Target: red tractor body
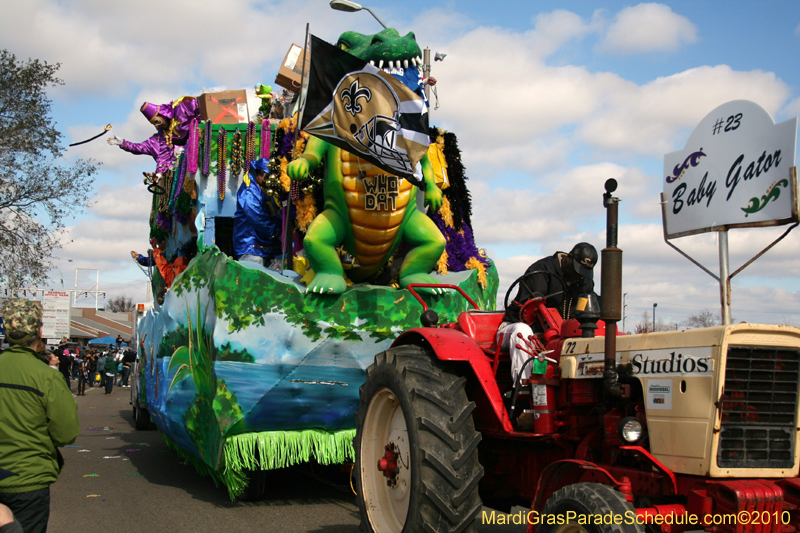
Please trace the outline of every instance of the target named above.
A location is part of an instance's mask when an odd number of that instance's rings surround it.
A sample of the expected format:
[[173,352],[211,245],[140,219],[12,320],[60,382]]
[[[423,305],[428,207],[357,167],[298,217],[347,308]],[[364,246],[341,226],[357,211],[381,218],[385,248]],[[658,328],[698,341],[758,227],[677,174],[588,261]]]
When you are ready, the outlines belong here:
[[[520,429],[520,421],[511,421],[507,397],[513,386],[508,352],[498,348],[497,335],[504,313],[473,310],[461,314],[456,323],[412,329],[399,336],[392,346],[425,345],[440,361],[468,365],[466,392],[476,406],[472,412],[475,429],[481,433],[480,462],[484,469],[480,492],[484,504],[505,510],[516,504],[529,505],[528,531],[533,533],[547,500],[561,488],[578,483],[597,483],[611,487],[633,506],[640,521],[658,527],[666,533],[702,529],[718,532],[788,532],[800,530],[800,480],[796,478],[772,479],[733,478],[719,479],[674,473],[649,452],[646,446],[628,445],[621,439],[618,429],[622,418],[634,416],[646,426],[646,410],[640,398],[627,391],[630,401],[624,410],[617,406],[600,409],[602,383],[600,379],[561,379],[556,365],[549,365],[546,375],[533,377],[527,385],[545,385],[546,404],[532,407],[532,424]],[[563,322],[557,312],[540,305],[536,313],[542,312],[553,325],[545,336],[545,349],[559,356],[574,349],[569,340],[582,337],[577,319]],[[601,320],[595,335],[605,336],[605,326]],[[654,500],[674,503],[648,504]]]

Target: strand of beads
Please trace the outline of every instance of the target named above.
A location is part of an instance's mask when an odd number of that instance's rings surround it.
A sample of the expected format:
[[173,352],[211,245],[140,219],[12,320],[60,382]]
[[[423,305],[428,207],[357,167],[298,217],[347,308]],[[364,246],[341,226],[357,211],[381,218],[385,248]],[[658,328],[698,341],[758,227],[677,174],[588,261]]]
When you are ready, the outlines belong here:
[[241,132],[237,128],[233,135],[231,153],[231,176],[233,177],[238,176],[241,172],[243,164],[242,139]]
[[199,146],[199,136],[198,123],[197,119],[192,119],[190,123],[188,140],[186,149],[187,165],[187,172],[190,174],[196,174],[198,166]]
[[212,124],[211,120],[206,120],[204,129],[203,152],[203,162],[202,173],[207,176],[210,172],[211,147],[212,141]]
[[261,147],[260,158],[269,158],[271,153],[271,125],[269,119],[262,121],[261,128]]
[[218,166],[217,170],[218,186],[218,195],[220,200],[224,200],[225,196],[226,176],[226,160],[227,138],[227,132],[224,128],[220,128],[217,141],[218,147],[218,155],[217,160]]
[[190,163],[190,154],[185,152],[181,157],[179,162],[177,179],[173,180],[169,210],[170,212],[174,211],[177,198],[180,193],[183,189],[183,185]]
[[300,198],[300,194],[298,181],[292,179],[290,187],[290,195],[293,203],[297,204]]
[[254,122],[250,121],[247,128],[246,147],[246,164],[245,171],[249,171],[252,167],[252,163],[256,160],[256,126]]

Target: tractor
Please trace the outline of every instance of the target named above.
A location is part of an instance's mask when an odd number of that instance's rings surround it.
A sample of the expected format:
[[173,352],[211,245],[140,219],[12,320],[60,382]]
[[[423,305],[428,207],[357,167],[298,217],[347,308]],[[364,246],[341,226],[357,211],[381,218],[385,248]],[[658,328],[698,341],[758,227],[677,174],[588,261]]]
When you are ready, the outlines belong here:
[[[615,324],[621,317],[621,251],[617,246],[617,183],[609,179],[603,199],[607,212],[607,247],[602,251],[601,306],[589,296],[576,317],[565,321],[538,296],[525,302],[519,316],[533,327],[534,337],[512,339],[530,354],[531,379],[511,378],[509,353],[499,348],[496,335],[505,313],[474,309],[461,313],[455,323],[441,324],[412,286],[408,287],[423,306],[422,327],[403,332],[387,351],[377,354],[361,389],[357,420],[355,477],[363,531],[378,533],[475,531],[476,524],[527,524],[527,532],[676,532],[700,529],[715,533],[800,531],[800,481],[798,477],[798,384],[800,380],[800,329],[788,326],[740,324],[681,331],[622,335]],[[523,506],[525,512],[510,514],[514,506]],[[506,292],[506,308],[516,283]]]

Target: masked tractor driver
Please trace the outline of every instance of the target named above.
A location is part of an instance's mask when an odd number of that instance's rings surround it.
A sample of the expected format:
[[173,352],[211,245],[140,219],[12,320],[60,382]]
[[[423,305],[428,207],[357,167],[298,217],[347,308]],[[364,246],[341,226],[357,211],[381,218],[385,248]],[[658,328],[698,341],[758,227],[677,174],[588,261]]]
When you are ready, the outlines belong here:
[[[556,309],[564,320],[569,319],[574,312],[574,306],[581,295],[593,293],[593,270],[598,258],[597,250],[589,243],[582,242],[575,245],[569,253],[557,252],[552,256],[538,260],[529,267],[520,281],[517,294],[513,302],[509,304],[497,335],[503,335],[502,348],[508,350],[512,364],[512,378],[515,382],[524,363],[530,356],[523,350],[516,348],[517,343],[525,346],[516,335],[520,333],[526,338],[534,333],[529,325],[520,321],[519,313],[521,306],[534,297],[547,297],[545,306]],[[525,367],[522,379],[530,379],[532,364]]]

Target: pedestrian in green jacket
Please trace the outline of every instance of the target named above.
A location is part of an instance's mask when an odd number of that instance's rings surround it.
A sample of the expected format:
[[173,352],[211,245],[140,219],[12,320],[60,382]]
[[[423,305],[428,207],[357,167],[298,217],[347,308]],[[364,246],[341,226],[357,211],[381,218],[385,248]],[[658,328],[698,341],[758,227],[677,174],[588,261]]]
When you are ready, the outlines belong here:
[[106,395],[112,395],[113,386],[118,370],[118,357],[114,353],[109,353],[104,368],[106,381],[105,386]]
[[50,497],[49,486],[57,480],[63,463],[58,447],[74,443],[79,431],[77,404],[62,376],[43,362],[37,352],[44,349],[41,339],[42,310],[38,303],[19,298],[8,304],[3,314],[6,337],[11,346],[0,355],[0,467],[15,474],[0,480],[0,502],[10,508],[26,533],[46,531],[49,515]]

